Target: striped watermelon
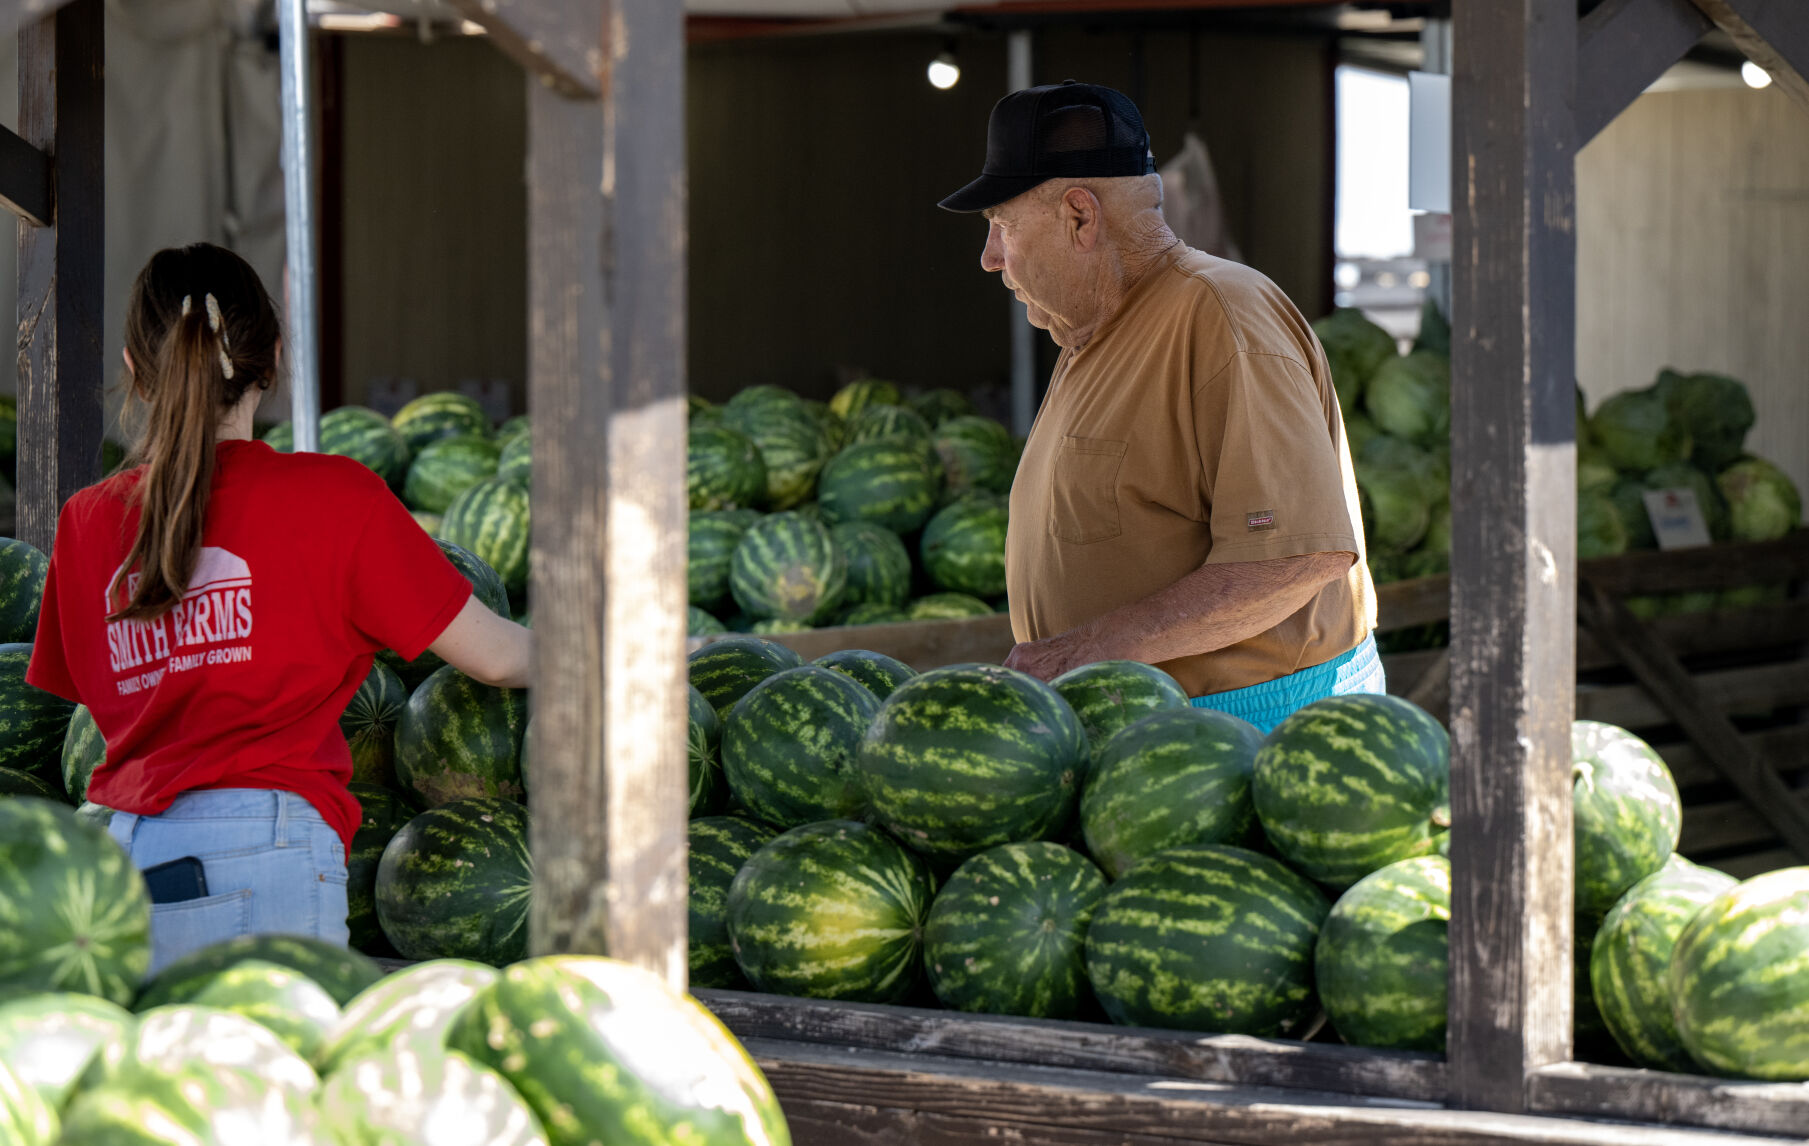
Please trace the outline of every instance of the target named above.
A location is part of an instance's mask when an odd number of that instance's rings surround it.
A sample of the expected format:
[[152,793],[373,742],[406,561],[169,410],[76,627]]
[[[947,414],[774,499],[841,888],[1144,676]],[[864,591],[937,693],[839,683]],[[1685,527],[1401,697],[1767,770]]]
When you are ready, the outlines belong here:
[[85,801],[74,810],[78,820],[96,827],[104,831],[108,828],[115,813],[113,809],[97,804],[91,801]]
[[340,1017],[340,1008],[321,986],[292,969],[260,960],[245,960],[215,975],[188,1000],[191,1006],[215,1008],[243,1015],[269,1030],[304,1058],[311,1059],[322,1048],[327,1034]]
[[25,541],[9,538],[0,538],[0,643],[31,642],[35,635],[40,605],[48,570],[48,558],[40,551]]
[[79,804],[86,800],[86,794],[93,772],[105,762],[106,744],[87,706],[77,705],[73,713],[64,740],[61,760],[63,788],[69,799]]
[[341,1007],[383,977],[382,967],[363,955],[325,941],[302,935],[266,934],[235,937],[191,953],[172,962],[142,988],[132,1007],[142,1015],[154,1009],[185,1005],[221,974],[246,961],[269,963],[298,972],[320,986]]
[[1662,869],[1636,883],[1610,911],[1595,935],[1588,971],[1592,994],[1606,1027],[1626,1055],[1640,1066],[1689,1073],[1697,1069],[1677,1034],[1668,977],[1671,956],[1682,931],[1705,905],[1738,884],[1732,877],[1673,855]]
[[846,426],[842,419],[831,411],[826,402],[814,400],[806,400],[803,404],[805,408],[816,420],[831,453],[838,452],[846,442]]
[[862,744],[857,765],[877,820],[914,848],[940,861],[954,863],[999,844],[1056,838],[1067,826],[1077,798],[1087,754],[1085,735],[1071,708],[1052,687],[1023,673],[993,665],[955,665],[929,671],[899,686],[881,706]]
[[706,816],[688,823],[688,963],[691,988],[745,989],[746,981],[734,959],[728,932],[727,905],[729,889],[736,875],[751,856],[779,833],[774,829],[742,815]]
[[114,1003],[90,995],[70,993],[30,994],[0,1005],[0,1066],[11,1069],[19,1081],[36,1091],[53,1109],[62,1110],[89,1060],[104,1047],[117,1046],[124,1041],[134,1021],[130,1013]]
[[[436,544],[447,558],[471,584],[474,596],[484,605],[497,615],[507,617],[511,615],[508,592],[496,571],[470,551],[437,537]],[[405,688],[411,692],[432,673],[445,665],[444,660],[430,650],[425,651],[412,662],[405,662],[391,650],[385,650],[377,656],[379,661],[396,673]]]
[[396,731],[396,774],[399,788],[417,793],[430,809],[454,800],[475,797],[499,797],[519,801],[524,795],[520,770],[520,751],[527,715],[526,690],[499,689],[480,684],[448,665],[432,674],[413,694],[404,707]]
[[1140,860],[1175,846],[1241,843],[1252,826],[1254,811],[1250,789],[1254,761],[1264,739],[1255,727],[1232,715],[1189,707],[1152,713],[1112,735],[1097,750],[1081,796],[1080,817],[1088,853],[1113,880],[1120,877]]
[[12,1146],[50,1146],[57,1137],[61,1124],[55,1110],[39,1092],[21,1080],[11,1067],[0,1061],[0,1140]]
[[1693,1059],[1715,1073],[1781,1081],[1809,1080],[1809,865],[1778,870],[1746,881],[1712,899],[1684,928],[1672,953],[1668,976],[1678,1034]]
[[393,486],[399,486],[404,480],[412,454],[409,444],[380,413],[362,406],[343,406],[327,412],[321,418],[319,426],[319,452],[348,457],[365,465]]
[[425,1143],[439,1141],[456,1134],[459,1140],[493,1146],[546,1146],[539,1118],[501,1075],[458,1052],[414,1043],[345,1062],[339,1071],[325,1082],[318,1100],[322,1129],[332,1141],[351,1143]]
[[692,424],[687,435],[687,479],[688,503],[691,510],[713,510],[752,506],[765,496],[767,484],[765,464],[755,443],[743,433],[726,425],[706,425]]
[[844,446],[860,442],[901,437],[928,445],[932,429],[922,416],[905,405],[873,404],[865,407],[848,420],[845,427]]
[[753,622],[747,627],[747,633],[759,635],[776,635],[811,631],[815,626],[805,622],[781,618],[764,618]]
[[997,597],[1005,592],[1005,537],[1007,525],[1007,508],[1003,498],[975,496],[959,500],[937,511],[924,528],[920,544],[923,566],[935,584],[945,590],[980,597]]
[[65,792],[60,786],[45,778],[8,768],[0,767],[0,798],[22,796],[39,798],[59,803],[68,803]]
[[857,605],[845,611],[837,620],[837,625],[850,626],[907,622],[911,619],[909,615],[904,609],[870,602]]
[[1053,679],[1050,683],[1075,712],[1087,734],[1091,752],[1095,755],[1116,732],[1157,711],[1191,708],[1186,691],[1170,675],[1155,666],[1128,660],[1107,660],[1077,667]]
[[726,417],[731,414],[744,415],[761,409],[788,411],[804,409],[803,399],[794,391],[786,387],[772,384],[759,384],[737,391],[722,407]]
[[528,810],[513,801],[486,797],[453,801],[416,816],[396,834],[384,851],[376,877],[376,910],[384,934],[404,957],[412,959],[461,958],[501,966],[522,958],[526,952],[532,865],[528,850]]
[[430,444],[448,437],[469,435],[487,438],[491,436],[491,423],[482,406],[474,398],[457,391],[439,391],[421,395],[404,404],[390,421],[391,426],[400,434],[412,454],[417,454]]
[[687,742],[689,790],[688,813],[691,817],[707,815],[715,811],[727,795],[727,786],[722,773],[720,746],[722,727],[717,711],[696,687],[688,685],[688,725]]
[[529,432],[531,425],[530,416],[525,414],[510,416],[496,430],[496,440],[501,444],[505,445],[517,436]]
[[711,642],[688,656],[688,680],[720,713],[724,713],[761,681],[779,671],[799,666],[804,662],[798,654],[783,645],[750,636],[737,636]]
[[410,515],[430,537],[436,537],[441,530],[443,519],[442,514],[411,511]]
[[361,818],[346,862],[349,942],[354,949],[370,954],[387,955],[391,950],[377,919],[375,900],[376,873],[384,850],[394,835],[419,812],[402,793],[374,784],[354,780],[347,787],[361,807]]
[[908,405],[933,427],[939,427],[945,423],[956,418],[975,414],[977,409],[965,393],[942,387],[908,398]]
[[995,611],[992,606],[970,595],[956,592],[942,592],[918,598],[910,602],[907,611],[908,619],[915,621],[961,619],[993,615]]
[[1450,917],[1450,861],[1434,855],[1398,861],[1365,876],[1340,897],[1325,920],[1316,948],[1315,973],[1320,999],[1334,1028],[1347,1044],[1381,1048],[1444,1052],[1448,994],[1448,924]]
[[837,650],[818,658],[812,663],[842,673],[866,687],[878,700],[883,701],[900,685],[918,675],[915,670],[895,659],[880,653],[863,650]]
[[1275,859],[1233,846],[1203,845],[1172,849],[1144,860],[1111,887],[1095,912],[1085,941],[1088,976],[1106,1013],[1114,1023],[1277,1037],[1301,1033],[1317,1011],[1313,987],[1313,951],[1330,906],[1317,888]]
[[440,959],[417,963],[385,976],[345,1006],[316,1061],[323,1076],[330,1076],[343,1063],[405,1045],[443,1046],[445,1031],[465,1005],[499,976],[494,968],[463,960]]
[[802,514],[790,512],[768,515],[750,526],[735,550],[731,563],[730,584],[732,595],[741,608],[757,619],[772,618],[809,622],[814,618],[832,616],[846,585],[846,562],[826,526]]
[[[395,733],[409,695],[400,678],[382,663],[373,663],[370,671],[350,700],[338,723],[352,754],[352,780],[379,786],[393,786],[396,782],[394,767]],[[70,733],[73,737],[76,723],[72,721]]]
[[497,476],[501,449],[491,438],[481,435],[463,434],[436,439],[423,447],[408,469],[403,491],[404,502],[413,510],[443,514],[459,494],[477,483]]
[[531,484],[532,466],[532,435],[525,430],[502,444],[495,476],[526,485]]
[[30,643],[0,643],[0,766],[52,779],[58,777],[62,747],[75,706],[67,700],[26,683],[25,677],[33,647]]
[[70,990],[96,995],[123,1005],[129,1001],[150,960],[150,902],[142,879],[124,851],[103,831],[78,820],[72,808],[24,796],[0,801],[0,998],[24,992]]
[[831,534],[835,544],[843,554],[847,566],[846,587],[841,604],[846,609],[866,602],[896,609],[909,597],[912,570],[910,554],[897,534],[883,527],[866,522],[847,522],[832,526]]
[[[166,1069],[134,1069],[110,1083],[78,1092],[63,1115],[63,1142],[115,1146],[187,1146],[192,1143],[256,1143],[260,1146],[317,1146],[318,1117],[311,1096],[275,1084],[248,1070],[225,1070],[193,1064],[171,1064]],[[222,1032],[222,1037],[235,1038],[236,1032]]]
[[760,518],[753,510],[729,510],[725,511],[697,511],[690,513],[687,531],[687,584],[689,604],[709,611],[721,605],[728,599],[730,591],[729,579],[734,552],[750,525]]
[[979,489],[1002,495],[1009,492],[1016,469],[1018,451],[1008,430],[998,422],[980,416],[961,416],[943,422],[935,429],[932,440],[943,467],[946,483],[952,489]]
[[1635,883],[1660,870],[1674,851],[1680,836],[1682,809],[1677,787],[1661,757],[1642,740],[1617,726],[1578,720],[1572,727],[1573,818],[1575,838],[1575,910],[1580,917],[1598,921]]
[[528,491],[522,484],[501,478],[492,478],[472,486],[459,495],[446,510],[442,524],[442,535],[445,540],[469,551],[494,569],[511,595],[525,591],[528,577],[528,556],[531,519]]
[[644,970],[607,958],[568,955],[536,958],[510,967],[474,1000],[448,1032],[448,1046],[503,1074],[541,1118],[550,1146],[678,1146],[791,1146],[786,1122],[772,1091],[745,1051],[707,1011]]
[[799,996],[894,1003],[909,995],[918,982],[923,927],[933,892],[932,878],[924,862],[876,827],[850,820],[834,820],[793,828],[763,846],[744,864],[731,885],[727,906],[730,940],[738,965],[757,990]]
[[687,610],[687,634],[691,636],[706,636],[725,633],[729,631],[718,618],[692,604]]
[[1060,1019],[1077,1018],[1090,993],[1085,971],[1084,940],[1092,915],[1107,891],[1107,881],[1087,858],[1061,845],[1046,842],[1001,845],[965,860],[936,895],[924,929],[925,963],[931,987],[942,1004],[957,1010]]
[[752,440],[759,451],[766,473],[764,496],[759,500],[770,509],[780,511],[792,508],[809,499],[814,492],[818,475],[830,453],[829,444],[818,421],[800,403],[756,405],[736,408],[732,403],[726,412],[726,423]]
[[1267,837],[1284,859],[1308,876],[1338,891],[1394,861],[1432,853],[1449,823],[1449,737],[1441,724],[1407,700],[1378,694],[1352,694],[1321,699],[1294,712],[1271,732],[1256,758],[1252,786],[1255,807]]
[[850,382],[839,389],[831,398],[829,404],[830,411],[845,423],[849,422],[863,410],[872,405],[898,405],[902,399],[899,389],[895,383],[875,378],[864,378]]
[[277,452],[290,453],[294,452],[294,434],[292,421],[285,420],[271,427],[258,438]]
[[730,709],[723,719],[721,749],[723,771],[736,800],[760,819],[784,829],[824,820],[856,818],[864,814],[866,802],[854,761],[880,703],[867,688],[850,677],[814,664],[782,671],[760,682]]
[[206,1073],[253,1078],[295,1097],[307,1097],[318,1087],[318,1078],[307,1062],[266,1027],[243,1015],[203,1006],[167,1005],[141,1011],[123,1043],[106,1046],[89,1064],[77,1084],[74,1103],[96,1090],[137,1082],[146,1075],[177,1073],[196,1067]]
[[825,465],[818,480],[818,501],[826,520],[833,524],[862,520],[902,534],[913,532],[926,521],[934,508],[939,484],[922,445],[902,439],[883,439],[847,446]]

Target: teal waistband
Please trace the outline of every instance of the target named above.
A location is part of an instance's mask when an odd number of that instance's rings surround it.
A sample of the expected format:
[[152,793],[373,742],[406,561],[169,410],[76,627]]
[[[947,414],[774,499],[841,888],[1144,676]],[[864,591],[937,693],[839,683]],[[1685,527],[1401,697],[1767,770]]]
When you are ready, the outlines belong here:
[[1224,712],[1247,720],[1266,734],[1294,711],[1314,701],[1345,693],[1386,691],[1379,654],[1372,634],[1354,648],[1327,661],[1268,682],[1190,699],[1193,706]]

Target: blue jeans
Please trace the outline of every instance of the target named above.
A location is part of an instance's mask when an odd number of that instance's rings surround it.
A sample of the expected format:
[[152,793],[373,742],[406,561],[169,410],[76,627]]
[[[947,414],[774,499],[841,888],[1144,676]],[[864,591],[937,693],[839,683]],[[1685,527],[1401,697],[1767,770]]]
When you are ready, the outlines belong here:
[[1288,715],[1310,703],[1334,695],[1386,692],[1385,673],[1372,635],[1355,648],[1320,665],[1310,667],[1272,681],[1191,699],[1192,706],[1225,712],[1250,722],[1266,735]]
[[202,862],[208,895],[184,902],[152,905],[152,975],[180,956],[235,936],[272,933],[300,934],[343,946],[347,941],[347,872],[342,838],[303,797],[289,792],[255,789],[221,789],[184,792],[159,816],[115,813],[107,829],[140,869],[192,855]]

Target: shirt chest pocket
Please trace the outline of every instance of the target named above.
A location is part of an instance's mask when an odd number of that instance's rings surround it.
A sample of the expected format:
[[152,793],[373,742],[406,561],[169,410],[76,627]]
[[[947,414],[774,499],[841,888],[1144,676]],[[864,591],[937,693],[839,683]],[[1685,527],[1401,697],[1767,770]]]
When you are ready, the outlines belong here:
[[1123,441],[1063,435],[1053,466],[1049,530],[1053,537],[1069,543],[1086,544],[1115,538],[1122,532],[1118,501],[1118,480],[1128,444]]

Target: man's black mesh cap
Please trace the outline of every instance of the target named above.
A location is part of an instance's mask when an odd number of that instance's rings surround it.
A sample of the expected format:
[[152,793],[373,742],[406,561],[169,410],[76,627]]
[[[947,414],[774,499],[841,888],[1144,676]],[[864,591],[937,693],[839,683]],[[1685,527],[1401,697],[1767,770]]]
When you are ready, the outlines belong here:
[[938,204],[951,212],[970,213],[996,206],[1052,178],[1141,176],[1156,171],[1148,136],[1136,106],[1126,96],[1110,88],[1068,80],[1060,84],[1032,87],[1008,94],[994,105],[989,121],[986,159],[982,175]]

